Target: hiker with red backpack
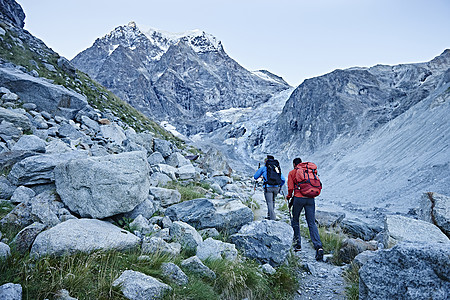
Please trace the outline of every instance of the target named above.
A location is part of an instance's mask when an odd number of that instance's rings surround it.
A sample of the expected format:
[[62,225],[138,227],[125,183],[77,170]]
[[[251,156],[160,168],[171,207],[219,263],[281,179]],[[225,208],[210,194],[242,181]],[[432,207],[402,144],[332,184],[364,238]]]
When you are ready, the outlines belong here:
[[314,163],[308,162],[304,162],[299,158],[295,158],[293,161],[293,165],[294,169],[289,172],[288,179],[288,194],[286,198],[289,203],[289,208],[293,207],[293,215],[291,221],[291,225],[294,231],[294,251],[296,252],[301,250],[301,238],[300,233],[299,218],[302,210],[305,208],[305,214],[310,236],[316,252],[316,261],[323,261],[323,247],[315,221],[315,199],[313,199],[321,193],[322,185],[317,174],[317,167]]
[[271,155],[267,155],[267,157],[265,160],[265,165],[259,168],[254,175],[254,179],[256,180],[262,176],[264,180],[264,194],[268,209],[268,219],[272,220],[276,220],[275,211],[275,200],[277,195],[280,191],[285,182],[285,178],[281,172],[281,168],[278,161]]

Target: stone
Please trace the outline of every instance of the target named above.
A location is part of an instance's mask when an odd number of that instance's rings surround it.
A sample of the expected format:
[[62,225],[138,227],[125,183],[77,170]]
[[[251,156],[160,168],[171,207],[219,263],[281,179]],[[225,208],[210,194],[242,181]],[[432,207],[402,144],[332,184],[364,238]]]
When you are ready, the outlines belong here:
[[107,139],[112,143],[114,144],[121,145],[124,140],[126,140],[126,136],[123,129],[119,126],[117,124],[113,123],[114,124],[100,126],[100,131],[102,136]]
[[160,186],[164,186],[168,184],[170,182],[174,180],[165,174],[159,172],[155,172],[150,176],[150,180],[151,186],[157,187]]
[[130,228],[132,228],[142,233],[143,234],[147,234],[153,232],[148,220],[141,215],[138,216],[138,217],[133,220],[130,224]]
[[150,195],[148,198],[141,203],[136,206],[132,211],[124,213],[125,218],[135,219],[140,215],[149,220],[156,211],[156,209],[152,201],[153,198]]
[[148,162],[150,165],[154,165],[163,164],[165,162],[164,158],[160,152],[154,152],[149,156],[148,157]]
[[163,263],[161,266],[162,271],[162,275],[169,279],[172,283],[173,282],[178,285],[181,286],[187,285],[189,282],[188,276],[182,271],[180,267],[179,268],[176,264],[168,262],[170,263]]
[[170,228],[170,235],[173,239],[175,241],[180,243],[184,249],[191,249],[196,250],[199,245],[204,241],[201,236],[195,229],[195,228],[186,223],[179,221],[175,221]]
[[38,234],[42,232],[46,227],[47,226],[41,223],[36,222],[30,225],[29,225],[21,230],[15,237],[12,241],[15,247],[15,250],[22,254],[23,254],[27,253],[30,249],[32,245]]
[[19,284],[7,283],[0,286],[0,299],[9,300],[22,300],[22,286]]
[[339,250],[339,258],[345,263],[351,263],[352,260],[359,254],[367,250],[369,250],[373,251],[377,250],[377,246],[372,243],[368,242],[366,242],[358,238],[359,239],[348,238],[350,239],[344,239],[342,243],[341,247]]
[[66,254],[72,254],[79,251],[87,253],[98,250],[114,250],[121,251],[131,249],[137,247],[140,243],[140,239],[134,235],[110,223],[94,219],[70,219],[40,233],[36,238],[31,249],[31,256],[38,257],[49,255],[60,256]]
[[24,114],[13,111],[14,110],[7,109],[0,107],[0,123],[4,121],[11,123],[16,127],[20,128],[23,131],[27,131],[31,130],[31,123],[30,121]]
[[66,123],[62,125],[61,125],[58,130],[58,135],[62,138],[68,138],[71,140],[75,140],[80,139],[80,141],[85,142],[90,140],[90,139],[87,135],[71,124]]
[[11,255],[11,251],[9,246],[6,244],[2,242],[0,242],[0,261],[5,260]]
[[178,179],[182,180],[195,179],[197,175],[197,172],[194,166],[189,164],[190,165],[185,165],[180,167],[175,171],[175,175]]
[[192,165],[189,160],[188,160],[179,152],[175,152],[171,154],[165,160],[167,164],[172,166],[176,168],[182,167],[188,165]]
[[23,131],[19,128],[17,127],[13,124],[7,121],[3,120],[4,121],[0,121],[0,135],[2,139],[7,141],[12,140],[16,141],[20,139],[20,138],[23,134]]
[[293,230],[291,226],[285,222],[269,220],[262,220],[260,221],[255,221],[243,226],[238,232],[230,237],[232,243],[234,243],[238,249],[242,250],[244,256],[257,260],[263,264],[268,263],[275,267],[281,265],[286,259],[292,246]]
[[450,197],[441,194],[435,193],[424,193],[419,202],[419,207],[416,211],[419,219],[432,223],[442,230],[442,232],[448,236],[450,236]]
[[5,102],[15,102],[19,100],[19,96],[17,94],[13,93],[6,93],[1,96],[1,100]]
[[23,135],[12,148],[11,150],[14,151],[32,151],[36,152],[45,153],[46,149],[46,145],[45,141],[44,141],[38,137],[33,135]]
[[55,169],[56,187],[61,199],[71,211],[75,212],[82,217],[101,218],[109,217],[117,214],[129,212],[147,199],[150,186],[149,177],[149,170],[145,153],[141,152],[128,152],[115,155],[111,155],[98,157],[90,157],[61,163]]
[[46,153],[49,154],[62,153],[69,152],[75,150],[75,149],[70,147],[67,143],[64,142],[59,139],[53,139],[47,144],[46,149]]
[[150,195],[154,196],[154,201],[159,201],[162,207],[167,207],[174,204],[181,202],[181,194],[176,190],[157,187],[150,187],[149,190]]
[[54,296],[54,300],[77,300],[77,298],[71,297],[68,291],[64,289],[60,289],[62,290],[57,291],[55,295]]
[[341,221],[340,226],[344,232],[351,236],[355,238],[360,238],[366,241],[372,240],[382,229],[381,225],[377,225],[376,223],[369,223],[364,221],[357,218],[352,219],[345,219]]
[[113,282],[113,286],[119,286],[122,292],[125,297],[131,300],[161,299],[163,299],[164,295],[173,289],[168,285],[155,278],[136,271],[130,270],[126,270]]
[[449,239],[439,228],[432,224],[421,220],[417,220],[399,215],[387,215],[385,219],[385,232],[387,241],[385,241],[385,247],[391,247],[400,241],[423,242],[425,241],[430,242],[438,242],[446,244],[449,242]]
[[253,214],[252,210],[243,204],[240,200],[234,199],[211,199],[201,198],[182,202],[171,206],[167,208],[165,214],[173,220],[177,220],[185,222],[193,226],[199,230],[207,228],[215,228],[220,231],[237,232],[243,225],[253,221]]
[[204,156],[200,158],[200,168],[204,169],[209,175],[214,177],[217,176],[225,176],[230,177],[232,173],[232,170],[223,154],[219,150],[211,148]]
[[153,237],[153,236],[149,238],[144,238],[142,245],[142,252],[150,254],[151,253],[155,253],[157,252],[174,256],[178,256],[180,254],[181,250],[181,244],[176,242],[168,243],[162,238],[160,237]]
[[219,236],[220,235],[219,231],[215,228],[207,228],[198,231],[202,237],[206,238],[210,237],[214,238]]
[[126,134],[129,140],[143,147],[146,151],[148,155],[151,155],[153,152],[154,139],[154,135],[151,133],[146,132],[142,132],[140,133],[136,133]]
[[61,163],[65,163],[71,160],[78,160],[86,157],[88,152],[82,151],[72,151],[70,152],[63,153],[45,154],[35,155],[24,159],[14,165],[9,174],[8,178],[13,185],[23,185],[28,186],[40,184],[45,184],[54,182],[55,180],[54,168]]
[[359,272],[360,277],[359,284],[359,299],[437,299],[448,299],[450,288],[450,250],[449,243],[445,244],[433,242],[416,243],[406,242],[402,242],[390,249],[377,251],[376,255],[366,263],[362,267]]
[[361,267],[365,264],[371,259],[377,255],[377,251],[376,251],[367,250],[360,253],[353,259],[352,263],[355,264],[359,267]]
[[15,87],[15,92],[24,103],[35,103],[40,110],[47,111],[53,115],[70,116],[69,120],[75,115],[78,110],[85,108],[88,104],[86,97],[81,95],[62,86],[53,84],[45,79],[38,77],[37,78],[15,69],[5,68],[0,68],[0,85],[13,86]]
[[207,259],[224,259],[232,261],[237,259],[238,254],[237,250],[234,244],[223,242],[212,238],[208,238],[198,245],[197,250],[197,257],[203,261]]
[[176,173],[177,169],[173,167],[166,164],[158,164],[152,168],[155,172],[158,172],[162,173],[166,175],[173,180],[176,180]]
[[260,266],[260,267],[263,273],[267,274],[272,275],[276,273],[276,269],[271,266],[271,265],[267,263]]
[[[1,175],[3,176],[0,176],[0,199],[10,199],[14,193],[16,189],[16,185],[15,187],[6,177],[6,176]],[[1,153],[0,155],[1,157]]]
[[156,138],[154,140],[154,145],[153,147],[155,152],[157,152],[161,153],[164,158],[165,158],[169,157],[172,153],[172,146],[170,142],[162,139]]
[[315,217],[318,224],[318,225],[326,227],[332,227],[336,226],[341,223],[341,222],[345,217],[345,213],[335,212],[326,211],[320,210],[316,210],[315,213]]
[[197,256],[193,256],[187,259],[186,259],[181,262],[181,267],[193,273],[201,276],[202,277],[207,278],[213,280],[216,278],[216,274],[210,269],[205,265],[202,262]]

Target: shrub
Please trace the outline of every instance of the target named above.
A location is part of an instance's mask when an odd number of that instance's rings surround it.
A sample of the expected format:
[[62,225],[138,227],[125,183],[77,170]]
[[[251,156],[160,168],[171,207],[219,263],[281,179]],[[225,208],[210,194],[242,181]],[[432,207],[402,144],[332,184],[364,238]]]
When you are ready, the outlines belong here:
[[349,268],[344,272],[343,276],[345,281],[346,281],[347,285],[345,288],[347,299],[351,300],[355,300],[359,299],[359,266],[353,263],[349,266]]
[[201,198],[205,197],[207,190],[201,186],[207,186],[203,183],[201,183],[191,182],[185,185],[179,182],[174,181],[170,181],[165,187],[165,188],[172,189],[176,189],[181,195],[181,201],[186,201],[194,199]]

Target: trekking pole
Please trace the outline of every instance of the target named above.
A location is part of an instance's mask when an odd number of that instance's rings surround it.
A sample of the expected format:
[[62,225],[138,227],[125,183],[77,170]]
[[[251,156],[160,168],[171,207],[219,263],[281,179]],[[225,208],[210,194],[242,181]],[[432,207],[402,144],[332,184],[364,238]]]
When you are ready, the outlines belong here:
[[283,197],[287,202],[289,213],[290,218],[292,221],[291,207],[290,209],[289,202],[286,197],[283,190],[281,188],[280,191],[283,196]]
[[[254,194],[256,191],[257,179],[256,178],[254,185]],[[258,171],[260,167],[260,162],[258,165]]]

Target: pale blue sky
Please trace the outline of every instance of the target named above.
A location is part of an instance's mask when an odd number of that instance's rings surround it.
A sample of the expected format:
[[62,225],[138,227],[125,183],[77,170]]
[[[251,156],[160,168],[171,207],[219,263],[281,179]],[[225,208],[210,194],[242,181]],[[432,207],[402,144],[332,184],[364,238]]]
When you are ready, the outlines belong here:
[[25,28],[61,55],[71,59],[78,53],[92,45],[96,38],[102,37],[116,27],[133,21],[145,28],[150,27],[172,32],[182,32],[194,29],[201,29],[221,40],[226,52],[241,65],[250,70],[265,69],[283,77],[289,84],[297,87],[304,79],[321,75],[339,68],[347,68],[355,66],[368,67],[378,64],[396,64],[428,61],[450,47],[450,0],[444,0],[275,0],[156,0],[17,0],[26,13]]

